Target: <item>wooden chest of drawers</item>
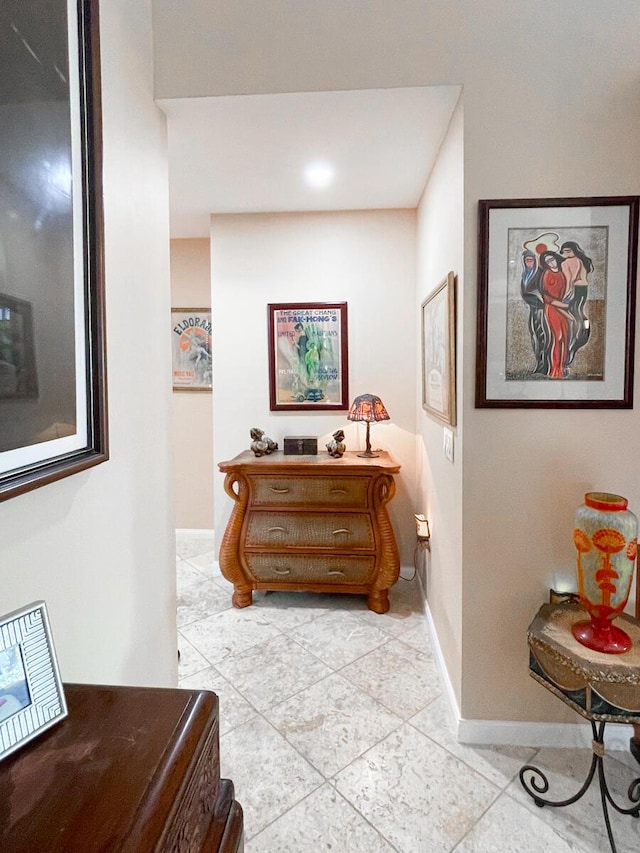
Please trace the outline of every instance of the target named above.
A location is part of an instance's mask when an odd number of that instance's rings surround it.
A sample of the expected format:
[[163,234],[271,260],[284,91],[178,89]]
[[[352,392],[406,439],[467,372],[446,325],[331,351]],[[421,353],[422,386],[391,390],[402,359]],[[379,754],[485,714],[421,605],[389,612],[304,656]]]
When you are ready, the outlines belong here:
[[387,512],[387,505],[395,493],[394,475],[401,469],[388,453],[381,452],[379,457],[367,460],[350,451],[337,459],[326,455],[293,457],[277,452],[260,458],[247,451],[230,461],[218,464],[225,476],[225,490],[235,503],[225,532],[220,551],[221,572],[234,585],[233,604],[239,608],[251,605],[253,589],[297,590],[367,594],[369,608],[380,614],[389,609],[388,590],[399,578],[399,558],[393,530]]

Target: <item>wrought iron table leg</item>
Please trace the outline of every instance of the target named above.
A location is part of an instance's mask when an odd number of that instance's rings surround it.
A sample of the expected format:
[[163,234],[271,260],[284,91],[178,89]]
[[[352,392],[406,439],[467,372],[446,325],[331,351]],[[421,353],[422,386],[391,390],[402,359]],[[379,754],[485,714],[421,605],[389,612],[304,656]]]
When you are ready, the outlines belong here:
[[[592,743],[593,756],[590,768],[585,782],[574,796],[561,801],[553,801],[540,796],[546,794],[549,789],[549,783],[547,778],[541,770],[532,765],[524,765],[519,772],[519,778],[525,790],[532,798],[537,806],[563,807],[576,802],[586,793],[597,771],[604,819],[612,853],[617,853],[611,827],[607,804],[611,805],[615,810],[622,814],[626,814],[636,818],[640,817],[640,778],[633,780],[628,790],[628,798],[630,802],[635,804],[628,808],[623,808],[614,801],[608,787],[605,776],[603,760],[605,755],[604,742],[605,721],[600,721],[597,727],[595,722],[591,720],[593,738]],[[527,780],[526,776],[527,772],[531,774]]]

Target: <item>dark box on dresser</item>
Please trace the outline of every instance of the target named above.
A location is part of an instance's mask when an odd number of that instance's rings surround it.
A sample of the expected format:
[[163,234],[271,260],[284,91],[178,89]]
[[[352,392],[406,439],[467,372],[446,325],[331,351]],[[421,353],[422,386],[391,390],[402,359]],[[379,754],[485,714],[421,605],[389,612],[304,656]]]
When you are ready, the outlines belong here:
[[284,438],[284,455],[317,455],[318,451],[317,444],[317,437],[307,436],[288,436]]

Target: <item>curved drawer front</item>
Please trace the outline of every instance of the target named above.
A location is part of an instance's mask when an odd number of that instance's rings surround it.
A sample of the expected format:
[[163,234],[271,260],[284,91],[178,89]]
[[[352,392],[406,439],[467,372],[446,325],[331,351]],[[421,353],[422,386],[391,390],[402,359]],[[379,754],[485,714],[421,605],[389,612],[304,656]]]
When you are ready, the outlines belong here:
[[254,506],[285,505],[315,505],[351,507],[366,507],[369,478],[365,477],[297,477],[252,475],[250,479],[251,485],[251,501]]
[[365,556],[299,555],[277,554],[273,555],[259,554],[245,554],[248,568],[258,581],[266,582],[299,583],[325,583],[334,585],[347,584],[366,584],[373,579],[375,567],[375,556]]
[[271,546],[277,548],[303,548],[324,547],[336,550],[356,548],[374,550],[374,537],[370,518],[368,514],[360,513],[322,513],[254,512],[250,513],[245,543],[245,547]]

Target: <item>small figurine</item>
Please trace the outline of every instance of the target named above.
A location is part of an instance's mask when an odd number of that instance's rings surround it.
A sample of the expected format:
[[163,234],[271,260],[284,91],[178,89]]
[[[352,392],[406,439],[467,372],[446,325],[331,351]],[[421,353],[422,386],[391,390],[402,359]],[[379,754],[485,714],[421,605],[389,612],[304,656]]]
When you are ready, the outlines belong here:
[[325,445],[330,456],[338,458],[344,454],[346,447],[344,440],[345,435],[343,430],[339,429],[333,433],[333,439]]
[[278,444],[270,438],[264,434],[264,431],[258,428],[251,428],[250,432],[250,436],[252,439],[251,447],[250,448],[257,457],[259,457],[266,454],[267,455],[278,449]]

